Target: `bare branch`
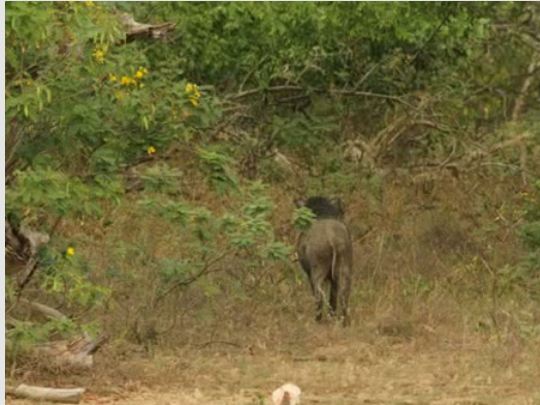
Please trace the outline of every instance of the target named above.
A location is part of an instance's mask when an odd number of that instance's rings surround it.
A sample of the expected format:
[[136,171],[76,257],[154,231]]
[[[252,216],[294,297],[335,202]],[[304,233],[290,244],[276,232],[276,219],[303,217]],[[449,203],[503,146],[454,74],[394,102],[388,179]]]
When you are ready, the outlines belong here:
[[169,287],[155,298],[153,305],[154,306],[172,292],[178,288],[189,285],[196,281],[200,278],[206,275],[220,271],[222,269],[216,269],[212,270],[212,266],[213,266],[224,258],[232,252],[231,250],[228,250],[217,256],[205,263],[204,267],[198,272],[185,279],[179,280],[170,285]]
[[261,59],[246,75],[240,84],[239,88],[239,92],[242,92],[245,85],[249,79],[266,60],[268,60],[268,56],[266,55],[261,58]]
[[382,61],[377,63],[368,70],[358,82],[354,85],[353,90],[353,91],[357,91],[360,87],[371,75],[377,68],[381,65]]
[[36,302],[31,301],[21,298],[19,301],[29,306],[51,319],[55,319],[62,320],[68,319],[68,317],[61,312],[53,308],[43,304]]
[[35,272],[38,265],[38,251],[41,246],[48,243],[50,238],[48,234],[42,233],[23,226],[19,229],[11,225],[7,217],[5,223],[6,247],[6,251],[10,256],[14,257],[20,262],[26,263],[24,269],[18,277],[18,285],[19,289],[18,294],[20,294]]
[[226,97],[226,99],[238,100],[255,94],[266,92],[271,92],[294,91],[305,91],[304,87],[293,85],[282,85],[278,86],[275,86],[267,88],[263,88],[261,87],[243,91],[239,92],[236,94]]
[[[516,99],[512,113],[512,121],[517,122],[525,107],[525,102],[528,92],[533,80],[535,70],[540,66],[540,58],[539,54],[534,54],[527,70],[527,75],[523,82],[519,93]],[[519,142],[520,154],[520,164],[523,184],[527,184],[527,148],[525,142]]]
[[[342,90],[330,90],[329,93],[331,94],[335,94],[349,96],[357,96],[377,98],[385,99],[395,101],[402,104],[407,106],[413,109],[416,109],[416,107],[404,100],[402,96],[398,96],[362,91],[344,89]],[[324,92],[323,90],[319,92]]]
[[296,85],[279,85],[266,88],[261,87],[239,92],[225,98],[229,100],[236,100],[251,96],[256,94],[265,92],[276,93],[287,91],[292,91],[310,93],[350,96],[367,97],[378,98],[390,100],[403,104],[411,108],[416,109],[416,107],[404,100],[403,96],[388,95],[384,94],[365,91],[359,91],[352,89],[338,89],[340,90],[329,89],[313,88],[311,89]]
[[523,82],[519,93],[516,99],[512,113],[511,117],[513,121],[517,121],[522,113],[525,105],[525,100],[529,89],[533,81],[534,73],[537,68],[540,67],[540,58],[538,55],[534,55],[529,65],[527,70],[527,74]]
[[120,19],[126,31],[126,35],[128,39],[134,39],[137,37],[150,37],[154,39],[161,39],[165,38],[169,31],[172,31],[176,25],[176,24],[170,22],[159,24],[147,24],[136,22],[132,16],[126,13],[120,14]]

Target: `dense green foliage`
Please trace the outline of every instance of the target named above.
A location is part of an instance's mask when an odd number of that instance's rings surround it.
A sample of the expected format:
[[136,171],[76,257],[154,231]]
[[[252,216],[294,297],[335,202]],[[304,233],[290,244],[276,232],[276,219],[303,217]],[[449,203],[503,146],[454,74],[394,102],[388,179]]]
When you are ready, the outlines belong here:
[[[390,169],[437,166],[466,171],[485,150],[493,154],[490,170],[507,176],[522,172],[529,182],[535,178],[520,159],[539,141],[540,105],[530,101],[539,99],[538,58],[540,11],[535,3],[434,3],[429,7],[419,3],[241,3],[78,2],[44,3],[13,2],[6,4],[6,214],[11,222],[52,233],[59,221],[67,225],[91,221],[106,227],[117,219],[117,207],[130,206],[140,217],[168,223],[182,230],[182,257],[155,258],[148,252],[140,252],[140,264],[156,271],[150,294],[141,298],[141,317],[158,308],[173,292],[220,269],[220,264],[235,259],[234,266],[256,271],[271,261],[288,261],[290,247],[275,235],[271,216],[275,208],[266,185],[282,184],[284,188],[334,194],[364,186],[375,200],[379,198],[381,178]],[[98,285],[91,263],[78,254],[78,245],[86,241],[73,240],[67,231],[56,234],[41,253],[41,268],[33,295],[53,303],[65,299],[67,307],[92,309],[109,301],[113,288]],[[173,22],[176,28],[163,40],[145,38],[128,41],[119,17],[124,12],[145,23]],[[528,279],[538,280],[540,238],[539,207],[528,207],[522,235],[533,253],[525,266]],[[18,323],[8,336],[11,343],[49,336],[54,331],[65,331],[68,326],[53,321],[37,331],[35,324]],[[137,251],[138,246],[118,239],[108,269],[111,279],[129,249]],[[195,191],[205,192],[224,206],[201,206]],[[522,148],[503,149],[500,144],[523,135]],[[295,220],[300,228],[310,222],[309,213],[298,211]],[[128,285],[147,282],[143,275],[133,273]],[[15,286],[7,282],[8,296],[13,297]]]

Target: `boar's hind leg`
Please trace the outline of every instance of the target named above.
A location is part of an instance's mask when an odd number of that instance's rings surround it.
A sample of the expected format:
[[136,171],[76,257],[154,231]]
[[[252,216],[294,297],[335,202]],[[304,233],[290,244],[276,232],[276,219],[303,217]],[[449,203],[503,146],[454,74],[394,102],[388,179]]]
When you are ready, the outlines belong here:
[[331,281],[330,300],[330,305],[331,315],[335,317],[338,313],[338,304],[340,292],[340,281],[339,276],[336,275]]
[[339,258],[336,264],[336,269],[331,280],[330,307],[333,315],[341,317],[344,325],[346,326],[350,323],[348,308],[351,285],[351,275],[349,266],[343,264],[342,258]]
[[327,302],[327,298],[324,289],[324,283],[326,278],[326,274],[322,269],[317,267],[313,267],[310,275],[310,279],[313,295],[314,295],[317,307],[316,309],[317,313],[316,318],[317,322],[322,320],[324,308]]
[[331,311],[333,316],[340,316],[345,326],[349,324],[348,304],[350,292],[350,282],[346,275],[338,274],[332,281],[331,287],[330,302]]

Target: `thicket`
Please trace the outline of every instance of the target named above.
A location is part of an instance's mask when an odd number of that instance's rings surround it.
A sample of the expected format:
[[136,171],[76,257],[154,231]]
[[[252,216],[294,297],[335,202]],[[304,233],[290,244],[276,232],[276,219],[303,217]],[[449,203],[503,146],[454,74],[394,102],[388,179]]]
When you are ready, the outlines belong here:
[[[122,306],[123,297],[142,285],[137,308],[130,309],[128,332],[143,343],[157,334],[152,319],[168,301],[172,306],[185,287],[199,281],[209,296],[215,287],[208,277],[232,267],[239,269],[228,281],[232,285],[250,280],[277,261],[279,266],[291,267],[291,246],[276,225],[281,212],[268,189],[279,185],[291,200],[299,194],[347,195],[363,187],[376,199],[386,178],[397,173],[439,181],[437,175],[459,179],[471,172],[514,177],[527,194],[519,231],[531,254],[512,266],[511,278],[537,297],[539,288],[540,210],[538,166],[540,131],[540,8],[535,3],[435,3],[428,7],[418,3],[160,3],[82,2],[40,3],[12,2],[6,4],[6,221],[17,235],[38,231],[50,241],[39,245],[34,268],[9,245],[6,284],[8,348],[13,355],[30,343],[79,330],[96,331],[95,315]],[[175,23],[175,27],[162,38],[127,36],[124,22],[127,14],[143,24]],[[69,320],[38,321],[23,308],[21,296],[70,313]],[[130,229],[149,229],[148,237],[160,243],[146,252],[132,235],[103,236],[120,220]],[[81,253],[97,240],[107,240],[100,248],[101,262]]]

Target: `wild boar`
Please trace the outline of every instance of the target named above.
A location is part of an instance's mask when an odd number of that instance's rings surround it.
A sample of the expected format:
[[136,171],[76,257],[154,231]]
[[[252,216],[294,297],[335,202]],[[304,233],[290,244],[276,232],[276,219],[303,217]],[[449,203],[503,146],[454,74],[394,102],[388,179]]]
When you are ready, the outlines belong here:
[[[308,276],[317,305],[317,321],[322,320],[325,308],[329,308],[331,315],[341,317],[344,326],[350,325],[350,318],[348,305],[351,287],[353,267],[353,253],[350,233],[343,220],[344,213],[340,199],[334,202],[324,197],[316,196],[304,201],[298,200],[296,204],[310,209],[315,214],[316,218],[309,228],[300,234],[297,243],[297,253],[301,266]],[[330,286],[330,293],[328,298],[327,289],[328,282]]]

